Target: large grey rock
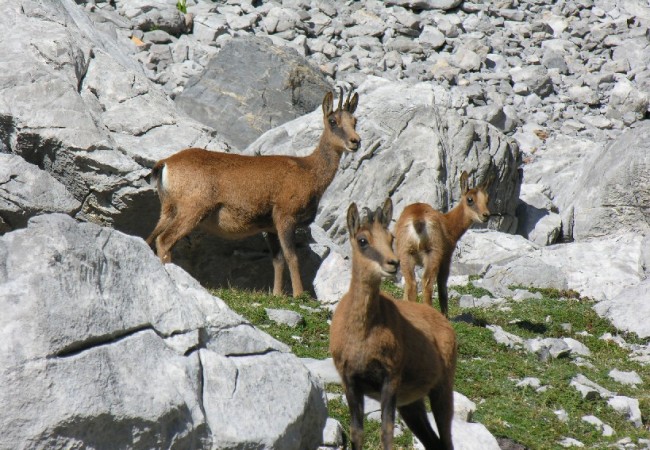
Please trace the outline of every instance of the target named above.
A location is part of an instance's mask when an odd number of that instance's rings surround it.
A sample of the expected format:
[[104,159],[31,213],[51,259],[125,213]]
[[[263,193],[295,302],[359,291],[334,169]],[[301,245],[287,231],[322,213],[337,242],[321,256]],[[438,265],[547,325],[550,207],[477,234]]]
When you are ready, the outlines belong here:
[[80,207],[80,203],[70,195],[66,188],[51,175],[35,166],[28,163],[18,156],[9,154],[0,154],[0,221],[6,225],[5,231],[0,227],[1,232],[26,226],[28,219],[36,215],[49,212],[60,212],[73,215]]
[[[363,141],[360,150],[343,158],[340,171],[322,198],[316,223],[326,231],[331,239],[340,244],[346,241],[345,211],[352,201],[373,208],[382,203],[387,196],[392,196],[396,218],[405,206],[416,201],[431,203],[435,208],[447,210],[460,198],[459,175],[464,170],[468,170],[472,183],[481,183],[493,172],[496,176],[490,190],[492,212],[503,214],[489,226],[506,230],[516,228],[515,210],[519,192],[519,176],[516,169],[519,153],[515,143],[488,123],[465,120],[450,110],[437,106],[440,94],[428,84],[409,84],[370,77],[358,90],[360,98],[356,115],[358,119],[357,129]],[[291,154],[304,155],[311,152],[322,130],[322,114],[319,110],[266,132],[246,149],[246,154]]]
[[517,258],[535,251],[539,247],[521,236],[508,234],[491,230],[475,229],[469,229],[458,243],[452,259],[452,274],[469,275],[484,272],[490,265]]
[[317,271],[314,280],[314,289],[317,299],[323,304],[333,309],[338,302],[349,289],[351,277],[351,261],[339,253],[334,251],[329,254],[322,262]]
[[301,362],[280,343],[256,329],[232,311],[219,299],[208,294],[198,283],[175,265],[162,266],[141,239],[92,224],[79,224],[66,215],[57,214],[32,217],[27,228],[5,234],[0,240],[0,300],[4,306],[0,321],[0,399],[2,403],[0,448],[49,448],[61,446],[104,448],[284,448],[291,449],[316,448],[320,443],[327,413],[320,387]]
[[566,271],[563,267],[552,265],[542,259],[537,251],[536,253],[527,254],[518,258],[501,262],[490,266],[485,274],[481,287],[485,288],[495,295],[509,296],[511,293],[510,287],[515,286],[549,288],[561,290],[565,290],[569,288]]
[[593,236],[603,236],[618,231],[629,231],[650,235],[650,224],[647,207],[650,203],[650,149],[646,144],[650,139],[650,123],[642,123],[641,125],[625,132],[609,145],[584,167],[581,175],[577,181],[578,187],[573,204],[574,213],[573,234],[574,239],[583,239]]
[[517,208],[518,226],[517,233],[537,244],[543,246],[555,243],[559,237],[562,227],[561,217],[557,212],[557,208],[549,197],[545,191],[545,186],[538,184],[531,184],[525,183],[521,185],[520,202]]
[[647,235],[650,230],[645,205],[649,203],[647,186],[650,178],[650,152],[644,144],[650,137],[650,123],[642,123],[628,130],[610,142],[596,142],[586,139],[559,138],[551,140],[543,156],[526,167],[525,177],[526,183],[541,183],[561,215],[563,227],[562,235],[566,239],[584,240],[591,237],[604,236],[619,231],[631,231]]
[[143,75],[141,67],[130,56],[126,39],[120,39],[114,24],[106,21],[99,26],[92,22],[81,6],[70,0],[36,2],[32,0],[20,0],[5,9],[0,19],[0,25],[6,36],[12,36],[12,45],[0,45],[0,59],[3,71],[0,87],[0,152],[14,153],[49,173],[64,186],[72,197],[82,204],[76,216],[143,236],[149,233],[155,223],[158,206],[153,189],[146,180],[151,165],[158,159],[191,145],[228,149],[227,145],[215,136],[213,131],[176,111],[173,102],[156,86]]
[[584,296],[590,297],[597,301],[610,300],[625,290],[638,285],[645,279],[643,264],[644,239],[638,235],[629,233],[615,235],[568,244],[557,244],[526,253],[521,256],[495,263],[486,272],[484,282],[486,288],[499,292],[508,292],[508,286],[517,285],[554,288],[559,289],[572,289]]
[[650,302],[648,302],[648,293],[650,293],[650,278],[647,278],[637,285],[624,289],[612,298],[601,302],[594,306],[595,311],[600,315],[608,319],[617,329],[635,333],[641,338],[645,338],[650,337],[650,323],[647,319],[650,313]]
[[191,79],[181,94],[176,97],[175,102],[193,118],[213,128],[226,137],[237,147],[242,149],[268,130],[320,107],[324,94],[332,89],[325,77],[294,50],[286,47],[275,47],[269,39],[253,37],[231,39],[211,60],[202,74]]

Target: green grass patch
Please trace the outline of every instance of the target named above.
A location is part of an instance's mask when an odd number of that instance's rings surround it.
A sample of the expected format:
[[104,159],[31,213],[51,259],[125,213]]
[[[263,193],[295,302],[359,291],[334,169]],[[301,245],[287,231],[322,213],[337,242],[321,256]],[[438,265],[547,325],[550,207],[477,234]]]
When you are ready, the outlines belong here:
[[[593,302],[567,291],[528,289],[542,294],[542,300],[507,301],[507,304],[485,309],[460,309],[455,293],[450,296],[450,317],[463,317],[465,321],[453,321],[459,344],[459,359],[454,389],[476,402],[477,407],[474,420],[483,424],[497,437],[506,437],[535,450],[558,449],[560,439],[571,437],[584,443],[586,448],[607,448],[619,440],[628,437],[635,443],[640,439],[650,439],[650,369],[629,359],[629,351],[599,337],[606,333],[621,335],[607,322],[596,315],[592,308]],[[319,308],[318,302],[306,296],[297,299],[274,296],[262,293],[221,289],[213,292],[234,310],[271,335],[290,346],[299,357],[328,358],[330,312]],[[524,339],[551,337],[570,337],[585,344],[593,354],[586,358],[594,367],[580,367],[570,358],[551,359],[542,361],[535,355],[520,349],[514,350],[498,344],[484,324],[494,324]],[[624,417],[608,406],[605,399],[585,400],[569,383],[578,374],[583,374],[592,381],[617,394],[639,399],[644,425],[637,429]],[[304,324],[296,328],[278,325],[268,319],[264,308],[290,309],[300,313],[305,319]],[[619,384],[607,375],[614,368],[625,371],[636,371],[645,382],[636,388]],[[345,431],[349,433],[349,410],[342,398],[334,398],[328,402],[330,415],[340,421]],[[365,449],[380,448],[380,423],[373,421],[365,421]],[[593,426],[580,419],[587,415],[594,415],[616,430],[613,437],[605,437]],[[452,288],[457,293],[479,297],[488,293],[470,282],[467,286]],[[406,427],[403,434],[395,440],[395,448],[412,449],[412,435]],[[524,377],[537,377],[545,388],[540,390],[515,386]],[[403,291],[392,282],[384,282],[381,288],[400,299]],[[633,335],[622,335],[628,344],[647,344],[649,340],[640,339]],[[554,411],[564,409],[569,417],[568,423],[560,421]],[[342,394],[341,386],[327,385],[328,392]],[[436,295],[434,305],[439,308]]]
[[[229,289],[218,289],[211,292],[226,302],[233,310],[246,318],[253,324],[292,348],[293,353],[300,357],[323,359],[329,357],[329,321],[331,317],[331,312],[320,308],[320,303],[305,294],[297,299],[284,296],[273,296],[266,293]],[[265,308],[292,310],[302,315],[304,319],[303,323],[294,328],[284,325],[277,324],[269,319]]]

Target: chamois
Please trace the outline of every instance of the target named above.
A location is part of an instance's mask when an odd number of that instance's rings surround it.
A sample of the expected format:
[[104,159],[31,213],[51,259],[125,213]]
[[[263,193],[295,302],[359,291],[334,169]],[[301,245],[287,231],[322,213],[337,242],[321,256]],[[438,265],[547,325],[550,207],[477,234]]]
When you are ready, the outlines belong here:
[[[381,401],[382,441],[384,450],[392,449],[395,413],[396,408],[407,425],[427,449],[453,449],[451,430],[453,414],[453,386],[457,355],[456,335],[449,321],[435,309],[419,303],[396,300],[379,289],[382,277],[395,275],[399,262],[392,248],[393,237],[387,229],[392,217],[392,202],[388,198],[384,205],[360,220],[357,206],[353,203],[348,209],[347,222],[352,250],[352,276],[349,289],[338,305],[332,320],[330,335],[330,350],[337,370],[341,377],[351,415],[351,437],[353,449],[361,450],[363,441],[364,394]],[[437,437],[428,419],[425,406],[425,395],[429,398],[438,430]]]
[[461,194],[460,203],[446,214],[436,211],[429,204],[417,203],[409,205],[404,209],[395,226],[396,246],[405,283],[404,300],[416,301],[417,287],[414,271],[416,265],[423,266],[422,286],[423,292],[423,301],[432,306],[433,280],[437,280],[438,293],[441,312],[448,318],[448,301],[447,284],[453,252],[458,241],[473,223],[486,223],[491,215],[488,206],[489,197],[487,192],[492,176],[483,184],[471,189],[468,186],[468,174],[464,171],[460,176]]
[[358,94],[350,92],[343,104],[343,91],[341,88],[337,111],[333,109],[333,93],[327,92],[322,103],[324,129],[317,147],[310,155],[303,157],[283,155],[249,156],[189,148],[157,162],[152,172],[161,202],[161,215],[155,228],[147,240],[150,247],[154,244],[162,263],[171,261],[171,247],[198,226],[223,238],[238,239],[264,232],[272,254],[274,271],[273,295],[281,295],[285,258],[289,268],[294,298],[303,292],[295,246],[295,228],[308,226],[314,220],[321,197],[334,178],[343,152],[354,152],[359,148],[361,140],[355,129],[357,120],[353,114],[358,104]]

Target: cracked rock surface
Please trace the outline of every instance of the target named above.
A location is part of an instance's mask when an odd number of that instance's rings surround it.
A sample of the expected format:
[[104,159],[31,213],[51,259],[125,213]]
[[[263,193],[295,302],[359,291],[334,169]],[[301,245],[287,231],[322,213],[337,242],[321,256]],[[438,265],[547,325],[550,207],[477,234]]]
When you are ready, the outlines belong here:
[[91,446],[104,445],[109,439],[114,447],[199,449],[228,447],[234,443],[260,448],[306,449],[319,445],[327,414],[321,388],[303,364],[281,343],[254,328],[175,265],[162,266],[141,239],[92,224],[80,224],[64,214],[53,214],[34,217],[25,229],[5,234],[0,240],[0,302],[13,305],[0,317],[0,400],[2,404],[0,448],[49,448],[62,444]]

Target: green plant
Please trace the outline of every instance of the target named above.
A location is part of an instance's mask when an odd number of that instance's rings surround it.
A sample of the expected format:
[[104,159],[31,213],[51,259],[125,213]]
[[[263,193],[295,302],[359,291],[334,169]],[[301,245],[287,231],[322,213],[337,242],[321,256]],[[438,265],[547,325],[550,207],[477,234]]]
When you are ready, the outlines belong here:
[[187,8],[186,1],[188,0],[178,0],[176,4],[176,7],[181,13],[186,14],[187,12]]

